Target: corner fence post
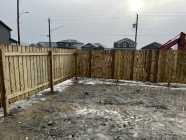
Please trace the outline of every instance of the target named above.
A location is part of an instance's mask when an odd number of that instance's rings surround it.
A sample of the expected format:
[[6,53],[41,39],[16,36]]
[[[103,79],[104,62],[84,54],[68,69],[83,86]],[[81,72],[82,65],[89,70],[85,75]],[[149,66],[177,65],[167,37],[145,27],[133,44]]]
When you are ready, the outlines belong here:
[[2,78],[0,78],[2,86],[2,94],[1,99],[2,97],[2,103],[4,114],[4,116],[8,116],[9,112],[8,108],[9,104],[8,100],[7,91],[8,90],[6,84],[6,77],[5,73],[6,71],[5,67],[6,69],[5,64],[5,55],[3,50],[1,48],[0,50],[0,77]]
[[54,92],[54,85],[53,72],[53,53],[51,49],[49,52],[49,71],[50,69],[49,75],[49,79],[50,77],[49,81],[51,92]]

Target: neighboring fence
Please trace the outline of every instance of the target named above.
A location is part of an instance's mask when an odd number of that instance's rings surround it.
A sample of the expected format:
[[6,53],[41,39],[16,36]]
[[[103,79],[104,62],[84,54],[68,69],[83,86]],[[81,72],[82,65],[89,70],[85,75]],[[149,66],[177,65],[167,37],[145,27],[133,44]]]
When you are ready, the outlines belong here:
[[157,51],[141,50],[136,51],[132,50],[108,50],[104,51],[79,51],[77,56],[78,60],[77,61],[77,75],[81,77],[104,78],[123,80],[134,80],[141,81],[162,82],[173,82],[186,83],[186,52],[181,52],[170,50],[172,51],[160,51],[162,52]]
[[8,109],[8,104],[24,98],[34,94],[54,84],[65,80],[74,76],[75,70],[75,56],[74,54],[75,50],[54,49],[44,48],[25,47],[11,46],[0,46],[2,48],[0,52],[0,63],[1,67],[0,78],[1,78],[0,83],[1,87],[0,87],[2,98],[1,96],[2,103],[6,112]]

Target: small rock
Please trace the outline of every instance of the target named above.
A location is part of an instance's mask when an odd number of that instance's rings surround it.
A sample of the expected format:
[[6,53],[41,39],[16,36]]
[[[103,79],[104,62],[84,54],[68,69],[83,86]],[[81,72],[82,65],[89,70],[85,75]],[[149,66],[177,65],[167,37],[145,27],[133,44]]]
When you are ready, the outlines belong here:
[[48,124],[48,126],[51,126],[55,123],[53,121],[49,121]]
[[71,139],[72,138],[74,138],[74,134],[70,135],[67,137]]
[[90,94],[88,92],[84,92],[84,95],[88,96]]
[[21,106],[17,106],[18,110],[19,109],[23,108]]

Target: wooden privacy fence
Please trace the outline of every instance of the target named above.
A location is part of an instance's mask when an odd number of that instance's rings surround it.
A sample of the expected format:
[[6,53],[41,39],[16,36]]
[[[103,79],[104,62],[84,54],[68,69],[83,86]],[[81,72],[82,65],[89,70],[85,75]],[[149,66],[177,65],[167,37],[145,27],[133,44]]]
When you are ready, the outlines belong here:
[[1,80],[0,81],[0,86],[1,84],[0,90],[1,96],[0,100],[4,108],[5,116],[8,112],[8,106],[9,104],[38,92],[50,86],[53,87],[53,84],[58,83],[74,76],[75,70],[75,58],[74,54],[75,50],[54,49],[44,48],[25,47],[11,46],[2,46],[3,49],[0,50],[0,69],[1,67],[0,76]]
[[83,50],[77,52],[77,75],[81,77],[104,78],[108,79],[129,80],[143,81],[160,82],[173,82],[186,83],[186,52],[182,51],[172,51],[174,50],[167,51],[145,50],[120,50],[88,51],[81,51]]
[[50,87],[53,92],[53,85],[62,81],[66,79],[74,77],[74,76],[79,77],[103,78],[107,79],[128,80],[148,81],[157,82],[173,82],[186,83],[186,52],[174,51],[146,51],[142,50],[138,51],[130,50],[107,50],[103,51],[99,50],[95,51],[72,50],[43,48],[30,47],[8,46],[0,46],[0,96],[0,102],[3,106],[5,115],[7,115],[8,111],[8,105],[26,97],[30,96],[46,88]]

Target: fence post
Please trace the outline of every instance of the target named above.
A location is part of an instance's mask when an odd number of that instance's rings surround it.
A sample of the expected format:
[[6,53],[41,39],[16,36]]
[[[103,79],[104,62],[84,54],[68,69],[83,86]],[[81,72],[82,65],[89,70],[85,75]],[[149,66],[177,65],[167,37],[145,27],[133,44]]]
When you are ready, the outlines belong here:
[[89,78],[93,77],[92,76],[91,72],[92,70],[92,50],[90,50],[89,53]]
[[132,54],[131,67],[130,76],[130,80],[131,80],[135,79],[133,78],[134,74],[134,68],[135,64],[134,66],[135,61],[134,63],[135,59],[135,50],[132,50]]
[[54,86],[53,73],[53,53],[51,49],[49,52],[49,71],[50,69],[49,75],[50,79],[49,80],[51,81],[49,81],[51,92],[54,92]]
[[153,78],[154,76],[153,81],[154,82],[159,82],[158,79],[158,74],[159,64],[159,60],[160,50],[157,50],[155,54],[155,60],[156,62],[154,70],[155,68],[155,70]]
[[77,80],[78,70],[78,57],[77,59],[78,55],[77,49],[75,53],[74,52],[75,62],[75,80]]
[[149,59],[145,61],[147,61],[147,65],[146,63],[147,66],[146,73],[147,74],[145,80],[146,81],[150,81],[151,77],[151,73],[152,61],[152,50],[150,50],[146,52],[147,54],[146,55],[146,59]]
[[112,53],[112,71],[111,69],[112,73],[111,72],[112,75],[111,76],[113,80],[115,77],[115,50],[113,48]]
[[4,114],[4,116],[7,116],[9,113],[8,107],[9,105],[7,93],[8,90],[6,84],[7,80],[6,82],[6,76],[5,72],[6,74],[5,63],[5,57],[4,52],[1,48],[0,50],[0,71],[1,77],[0,81],[1,79],[2,89],[2,97],[1,95],[2,99],[2,102]]

